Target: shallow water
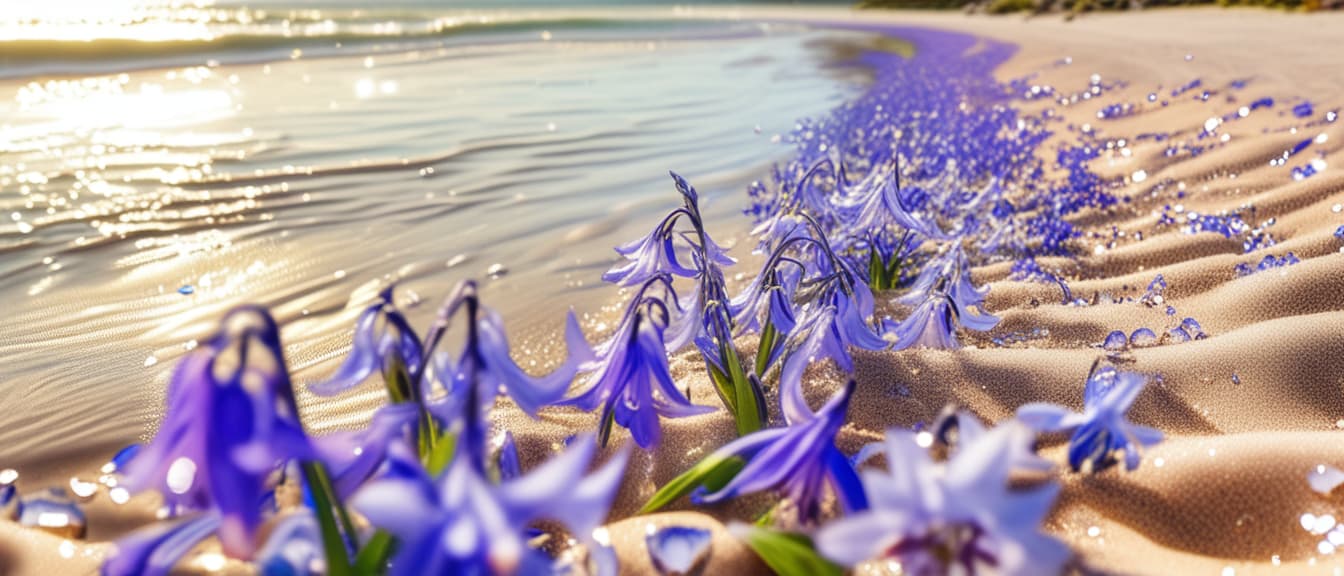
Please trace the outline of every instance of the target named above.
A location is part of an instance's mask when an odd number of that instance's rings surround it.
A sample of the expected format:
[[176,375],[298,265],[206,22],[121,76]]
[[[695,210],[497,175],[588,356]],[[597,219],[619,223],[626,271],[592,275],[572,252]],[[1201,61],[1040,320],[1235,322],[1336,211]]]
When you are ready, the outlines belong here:
[[557,328],[567,307],[590,314],[617,297],[598,277],[614,259],[609,247],[644,232],[654,214],[677,202],[667,171],[675,168],[700,187],[726,241],[747,222],[737,216],[745,186],[790,149],[774,135],[787,132],[799,116],[826,111],[865,81],[857,67],[836,66],[837,45],[867,40],[867,34],[748,22],[696,23],[649,19],[633,22],[544,19],[534,24],[512,22],[502,30],[336,45],[308,42],[300,54],[274,38],[247,52],[230,43],[213,52],[208,46],[92,60],[73,52],[44,60],[7,52],[0,89],[0,298],[7,302],[5,323],[0,323],[0,405],[7,442],[0,449],[5,466],[35,468],[78,450],[101,450],[133,440],[154,423],[171,366],[231,306],[251,302],[269,305],[283,324],[292,362],[309,378],[325,373],[347,346],[352,319],[386,281],[397,280],[422,323],[453,284],[466,277],[484,280],[486,302],[503,312],[514,330]]

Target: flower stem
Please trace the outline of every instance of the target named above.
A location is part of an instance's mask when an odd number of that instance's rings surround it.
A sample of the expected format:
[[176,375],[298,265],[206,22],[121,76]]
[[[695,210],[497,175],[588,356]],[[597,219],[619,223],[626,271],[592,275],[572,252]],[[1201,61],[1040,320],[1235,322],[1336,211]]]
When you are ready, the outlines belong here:
[[349,537],[354,537],[353,525],[336,497],[328,473],[322,464],[310,461],[301,463],[304,478],[313,499],[319,523],[328,566],[328,576],[349,576],[353,574],[350,565],[346,540],[337,524],[337,511],[339,511],[340,522]]

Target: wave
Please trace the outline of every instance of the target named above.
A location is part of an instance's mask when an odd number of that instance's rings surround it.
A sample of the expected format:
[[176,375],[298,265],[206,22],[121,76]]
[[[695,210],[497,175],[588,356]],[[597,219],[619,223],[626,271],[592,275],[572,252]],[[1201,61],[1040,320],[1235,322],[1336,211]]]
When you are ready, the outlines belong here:
[[557,14],[474,14],[442,16],[402,12],[352,12],[340,15],[317,12],[295,12],[286,17],[262,13],[257,17],[237,18],[205,29],[180,22],[158,22],[158,28],[149,28],[154,22],[107,25],[92,31],[63,29],[58,25],[30,23],[23,33],[13,33],[14,23],[0,21],[0,78],[121,72],[139,69],[192,65],[251,64],[301,57],[349,56],[375,52],[392,52],[464,44],[491,44],[530,41],[644,40],[651,41],[747,37],[761,34],[759,25],[737,22]]

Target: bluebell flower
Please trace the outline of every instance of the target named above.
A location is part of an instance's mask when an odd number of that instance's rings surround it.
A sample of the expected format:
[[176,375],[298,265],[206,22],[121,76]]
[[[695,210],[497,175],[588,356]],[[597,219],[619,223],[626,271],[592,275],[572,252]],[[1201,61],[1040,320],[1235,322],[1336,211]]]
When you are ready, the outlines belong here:
[[202,541],[216,533],[222,524],[219,512],[211,511],[155,524],[135,532],[117,541],[115,551],[102,566],[100,573],[105,576],[166,576],[170,574],[175,564]]
[[847,185],[842,163],[840,180],[843,188],[835,209],[848,229],[857,233],[859,237],[896,228],[912,231],[926,237],[934,236],[932,228],[918,217],[906,205],[899,185],[899,168],[894,161],[872,168],[860,181]]
[[1052,507],[1059,490],[1057,484],[1022,492],[1008,486],[1017,446],[1029,446],[1033,438],[1029,431],[1011,422],[972,440],[965,438],[946,463],[935,463],[910,430],[889,430],[884,444],[888,470],[864,470],[862,480],[871,508],[829,522],[815,534],[815,545],[824,556],[847,567],[870,561],[894,560],[909,574],[968,574],[1039,575],[1060,573],[1070,554],[1066,545],[1040,532],[1040,525]]
[[[462,443],[484,467],[484,449],[489,411],[500,393],[509,396],[526,414],[535,417],[540,408],[562,398],[581,365],[594,357],[572,311],[567,316],[565,338],[568,352],[565,361],[549,374],[534,377],[519,367],[510,354],[510,346],[501,315],[480,303],[475,282],[464,281],[448,296],[422,341],[393,304],[391,288],[383,290],[379,301],[364,311],[357,324],[352,350],[333,378],[309,387],[320,395],[335,394],[351,388],[381,369],[390,383],[389,390],[395,402],[410,402],[422,411],[420,434],[436,434],[430,419],[466,436]],[[464,314],[467,334],[461,352],[454,357],[438,349],[451,323],[460,310]],[[367,455],[358,462],[366,469],[377,464]],[[447,391],[443,397],[434,398],[435,383]]]
[[587,544],[603,575],[615,574],[615,558],[592,534],[602,524],[622,478],[629,452],[623,450],[592,474],[584,476],[597,448],[590,434],[571,441],[569,449],[521,477],[494,484],[469,462],[457,457],[441,477],[432,478],[407,455],[395,456],[402,460],[396,472],[365,485],[350,502],[373,526],[391,532],[399,542],[389,571],[393,576],[428,574],[490,575],[551,573],[551,560],[543,553],[527,546],[527,527],[542,519],[560,523],[577,539]]
[[651,449],[657,446],[661,438],[660,417],[677,418],[713,412],[711,407],[693,405],[676,387],[669,370],[664,339],[669,320],[668,304],[647,292],[660,281],[656,278],[643,286],[631,301],[611,340],[600,347],[597,362],[585,368],[593,373],[579,386],[584,391],[575,397],[555,402],[558,406],[574,406],[588,412],[601,407],[599,419],[599,442],[606,446],[613,423],[629,429],[635,442],[644,449]]
[[[681,264],[676,253],[676,239],[680,238],[695,252],[702,254],[707,261],[719,266],[729,266],[736,262],[705,232],[698,204],[698,192],[680,176],[673,172],[672,177],[676,187],[683,197],[683,206],[672,211],[646,236],[616,248],[617,252],[627,260],[624,264],[614,267],[603,275],[603,280],[625,286],[640,285],[661,273],[685,277],[695,277],[699,271],[696,267],[687,267]],[[679,233],[675,226],[683,216],[691,222],[694,235]]]
[[1162,432],[1129,422],[1126,413],[1146,384],[1147,378],[1141,374],[1120,371],[1112,366],[1104,366],[1090,374],[1084,389],[1084,411],[1080,414],[1061,406],[1043,403],[1030,403],[1018,408],[1017,418],[1031,427],[1044,432],[1062,432],[1073,431],[1069,444],[1068,455],[1070,466],[1076,471],[1081,469],[1084,463],[1091,463],[1093,471],[1102,469],[1111,462],[1115,452],[1124,451],[1126,469],[1133,470],[1139,466],[1143,446],[1152,446],[1162,440]]
[[319,524],[316,517],[307,509],[289,513],[280,518],[271,529],[265,544],[257,554],[256,565],[263,576],[319,576],[327,574],[326,563]]
[[957,244],[940,256],[928,262],[911,286],[908,292],[896,301],[911,306],[916,306],[924,302],[932,291],[943,285],[947,294],[957,301],[962,308],[981,307],[989,291],[988,286],[976,287],[972,282],[969,262],[962,247]]
[[368,479],[373,477],[386,459],[387,452],[393,444],[406,443],[409,425],[414,422],[417,415],[416,407],[408,402],[384,405],[375,411],[367,428],[355,431],[340,431],[316,438],[311,441],[317,457],[326,464],[331,471],[333,486],[339,498],[346,498]]
[[[393,301],[394,284],[380,291],[377,301],[365,309],[356,322],[351,352],[332,376],[327,380],[309,385],[309,390],[321,396],[335,395],[357,386],[376,372],[382,373],[387,380],[402,379],[406,386],[417,379],[421,369],[424,355],[422,341]],[[394,390],[393,394],[410,394],[409,390]]]
[[893,349],[902,350],[917,346],[936,349],[956,349],[960,347],[956,332],[959,326],[978,331],[986,331],[992,329],[999,321],[998,317],[985,313],[978,313],[946,292],[948,286],[944,285],[929,293],[924,300],[911,314],[892,329],[896,342]]
[[498,395],[508,395],[524,413],[535,418],[540,408],[557,402],[564,396],[581,366],[595,358],[572,310],[568,313],[565,332],[567,358],[550,373],[542,376],[531,376],[516,364],[510,354],[510,347],[501,315],[479,302],[474,283],[467,282],[446,303],[440,312],[428,342],[429,349],[435,349],[447,325],[458,310],[463,310],[467,326],[467,337],[459,354],[454,357],[441,352],[434,355],[432,383],[438,383],[446,389],[447,397],[430,403],[430,410],[464,436],[461,441],[467,450],[476,453],[474,460],[483,467],[490,412]]
[[700,503],[712,503],[730,500],[742,495],[765,491],[774,491],[796,507],[800,522],[814,522],[819,517],[825,494],[824,489],[828,484],[846,513],[866,509],[868,503],[858,477],[848,459],[835,447],[835,437],[845,422],[846,412],[856,384],[852,380],[813,416],[793,423],[787,427],[764,429],[738,439],[722,447],[704,460],[719,461],[734,457],[745,459],[747,463],[729,482],[713,492],[708,492],[702,487],[692,494],[693,500]]
[[174,525],[183,533],[159,533],[128,538],[119,545],[118,557],[103,568],[106,574],[166,572],[176,560],[176,547],[154,553],[153,547],[183,543],[184,539],[216,533],[226,556],[249,560],[257,549],[257,533],[266,516],[262,504],[268,491],[268,476],[285,461],[313,458],[313,449],[301,426],[277,326],[265,309],[243,306],[228,313],[217,333],[204,345],[189,353],[177,368],[168,387],[166,416],[153,441],[136,452],[123,468],[122,486],[132,492],[156,490],[173,511],[203,513],[192,520]]

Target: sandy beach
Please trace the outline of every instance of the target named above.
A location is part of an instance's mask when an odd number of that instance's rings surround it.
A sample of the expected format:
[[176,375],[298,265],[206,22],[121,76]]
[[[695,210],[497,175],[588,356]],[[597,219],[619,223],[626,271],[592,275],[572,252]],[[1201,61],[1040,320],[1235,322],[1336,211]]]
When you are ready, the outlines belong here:
[[[1344,106],[1344,77],[1338,58],[1344,44],[1344,14],[1294,14],[1256,10],[1174,9],[1063,18],[779,8],[686,8],[667,13],[677,18],[764,21],[778,25],[919,27],[961,32],[1014,45],[1017,50],[994,74],[1001,82],[1054,87],[1057,97],[1013,102],[1027,115],[1052,108],[1064,117],[1041,151],[1050,154],[1080,126],[1111,145],[1090,162],[1094,172],[1126,181],[1119,204],[1076,214],[1071,220],[1084,234],[1070,244],[1078,258],[1042,258],[1088,306],[1063,305],[1057,285],[1011,279],[1011,260],[975,267],[974,280],[991,288],[984,308],[1003,319],[990,333],[965,333],[963,350],[854,351],[858,389],[838,444],[849,455],[890,428],[931,423],[948,403],[967,408],[989,423],[1000,422],[1028,401],[1082,408],[1082,385],[1109,332],[1149,328],[1161,335],[1185,317],[1197,317],[1208,338],[1130,350],[1113,359],[1127,369],[1160,376],[1139,398],[1130,417],[1167,435],[1136,470],[1086,475],[1067,473],[1063,442],[1047,442],[1041,452],[1057,463],[1063,492],[1045,527],[1073,549],[1078,572],[1105,574],[1335,574],[1344,569],[1344,558],[1302,525],[1302,515],[1344,517],[1344,496],[1316,494],[1305,480],[1319,465],[1344,467],[1344,242],[1334,234],[1344,223],[1344,122],[1311,122]],[[0,468],[19,469],[25,490],[93,475],[118,445],[145,438],[156,428],[167,373],[162,371],[131,386],[69,393],[0,376],[12,392],[0,408],[13,415],[0,430]],[[721,526],[761,507],[750,499],[723,506],[695,507],[684,501],[664,515],[630,517],[657,488],[735,436],[733,420],[722,411],[663,422],[664,442],[655,452],[634,452],[607,527],[627,574],[651,573],[643,537],[648,523],[698,524],[715,529],[714,550],[703,574],[750,574],[767,570]],[[99,498],[88,505],[89,539],[74,542],[0,522],[0,575],[94,574],[112,539],[153,516],[154,499],[145,495],[120,506]],[[316,379],[332,370],[350,342],[344,327],[373,294],[366,289],[344,301],[327,294],[320,309],[294,294],[274,299],[295,324],[285,330],[299,378]],[[576,305],[594,342],[621,303],[615,292],[574,288],[574,301],[517,305],[509,324],[522,348],[544,365],[559,356],[560,308]],[[577,215],[561,216],[538,242],[581,242],[583,263],[569,271],[594,284],[613,256],[600,254],[588,239],[641,235],[660,206],[642,203],[593,223]],[[743,185],[763,173],[769,153],[734,159],[761,165],[714,170],[712,220],[717,235],[743,261],[731,273],[752,271]],[[594,427],[594,414],[548,408],[536,422],[504,403],[496,425],[514,431],[526,468],[550,456],[564,437]],[[384,396],[372,383],[339,400],[299,395],[305,422],[318,434],[362,424]],[[214,320],[215,306],[186,312],[170,306],[137,317],[101,316],[100,340],[135,331],[201,334]],[[1211,214],[1250,207],[1247,223],[1271,234],[1275,244],[1247,254],[1240,238],[1188,233],[1161,218],[1188,212]],[[699,357],[690,351],[672,359],[673,374],[697,402],[713,404],[714,391]],[[827,365],[809,367],[804,390],[813,407],[843,386],[843,374]],[[1169,153],[1172,142],[1194,142],[1210,121],[1235,116],[1215,124],[1224,140],[1200,154]],[[33,360],[35,343],[12,336],[0,346],[55,374],[76,358]],[[59,413],[96,414],[109,402],[128,411],[73,432],[59,422]],[[1235,267],[1292,252],[1301,262],[1239,277]],[[1086,91],[1095,74],[1108,86],[1104,95],[1061,107],[1057,95]],[[1158,273],[1168,283],[1161,307],[1136,302]],[[499,298],[526,293],[526,283],[555,277],[524,273],[497,291]],[[1137,109],[1115,118],[1098,118],[1099,108],[1114,102],[1138,102]],[[805,103],[819,113],[849,93],[831,89]],[[1197,78],[1210,98],[1167,96]],[[520,248],[519,263],[548,261],[553,251]],[[265,272],[256,279],[284,293],[285,272]],[[1306,138],[1311,146],[1282,165],[1272,162]],[[114,378],[145,378],[145,372],[108,366]],[[879,308],[904,313],[889,294],[878,294]],[[1299,180],[1290,172],[1315,160],[1320,169]],[[1293,107],[1307,101],[1315,111],[1310,118],[1295,118]],[[801,105],[801,98],[769,101],[778,110]],[[1274,105],[1240,114],[1238,110],[1268,97]],[[304,260],[279,246],[276,262]],[[330,317],[304,321],[309,309],[330,311]],[[45,311],[27,311],[22,321],[36,324]],[[171,290],[180,274],[159,271]],[[629,442],[628,432],[616,430],[611,444]],[[1181,190],[1178,212],[1167,192]],[[1160,132],[1170,141],[1135,138]]]

